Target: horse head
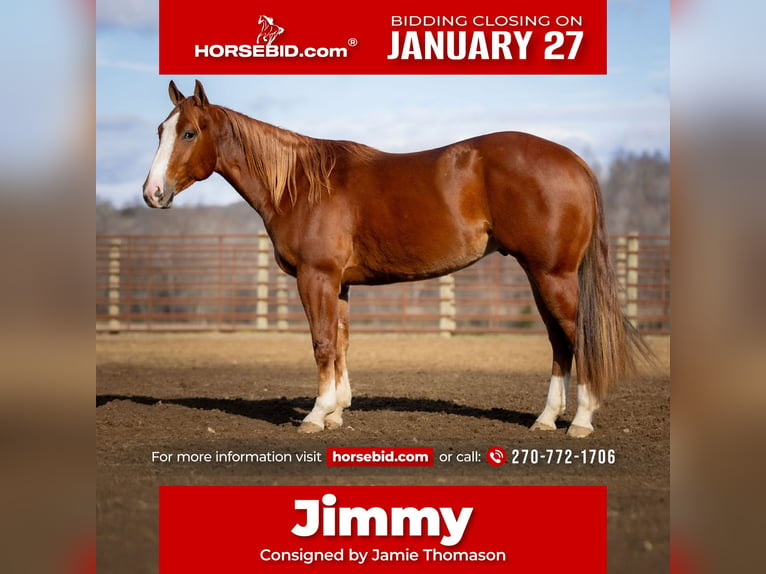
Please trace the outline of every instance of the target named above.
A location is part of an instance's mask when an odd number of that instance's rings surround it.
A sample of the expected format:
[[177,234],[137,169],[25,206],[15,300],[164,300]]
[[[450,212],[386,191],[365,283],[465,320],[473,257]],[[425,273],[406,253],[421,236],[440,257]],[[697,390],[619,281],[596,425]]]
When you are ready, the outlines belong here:
[[197,79],[193,96],[187,98],[178,89],[172,80],[169,85],[169,96],[175,107],[158,128],[159,144],[148,175],[143,186],[143,197],[148,207],[165,209],[171,207],[174,196],[197,181],[204,180],[212,174],[216,166],[217,154],[213,136],[211,132],[212,124],[209,112],[210,105],[202,85]]

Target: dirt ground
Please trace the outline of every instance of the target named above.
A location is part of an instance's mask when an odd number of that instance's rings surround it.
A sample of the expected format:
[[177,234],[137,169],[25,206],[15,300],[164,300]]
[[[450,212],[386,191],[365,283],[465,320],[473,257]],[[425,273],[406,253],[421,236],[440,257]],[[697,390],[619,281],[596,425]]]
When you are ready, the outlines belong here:
[[[565,429],[573,414],[574,388],[570,389],[570,408],[554,433],[532,433],[528,429],[545,403],[550,367],[550,348],[544,335],[457,337],[352,335],[349,362],[354,399],[341,429],[310,435],[297,434],[297,427],[314,402],[316,374],[308,335],[248,334],[126,334],[97,336],[97,474],[98,571],[109,574],[157,572],[159,484],[211,484],[254,485],[303,484],[608,485],[608,560],[610,573],[660,573],[669,571],[669,466],[670,338],[659,337],[648,340],[659,358],[658,368],[646,369],[640,379],[617,386],[594,418],[595,434],[583,440],[566,439]],[[278,452],[323,451],[328,446],[433,446],[438,461],[429,468],[328,468],[322,463],[207,464],[151,462],[152,452]],[[510,450],[532,448],[614,449],[615,464],[507,464],[497,469],[483,462],[464,464],[438,462],[439,453],[482,451],[496,444]],[[576,518],[563,509],[551,519],[551,541],[577,526]]]

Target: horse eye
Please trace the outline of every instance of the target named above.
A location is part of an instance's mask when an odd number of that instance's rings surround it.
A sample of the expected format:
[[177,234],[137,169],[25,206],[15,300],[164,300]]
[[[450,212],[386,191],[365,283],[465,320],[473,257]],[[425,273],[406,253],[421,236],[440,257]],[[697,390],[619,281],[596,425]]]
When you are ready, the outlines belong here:
[[197,134],[193,131],[188,130],[190,131],[184,131],[183,138],[185,140],[189,140],[193,139],[196,135]]

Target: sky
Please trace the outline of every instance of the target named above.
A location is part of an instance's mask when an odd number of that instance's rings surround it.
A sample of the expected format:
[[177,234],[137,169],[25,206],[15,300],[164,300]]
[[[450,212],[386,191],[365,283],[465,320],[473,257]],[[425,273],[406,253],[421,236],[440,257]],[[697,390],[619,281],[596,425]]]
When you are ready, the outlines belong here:
[[[567,76],[199,76],[212,103],[223,105],[269,123],[314,137],[355,140],[389,152],[404,152],[436,147],[479,134],[506,130],[527,131],[571,147],[591,163],[605,168],[617,153],[670,152],[670,74],[669,3],[665,0],[608,0],[608,71],[607,75]],[[141,203],[141,188],[157,146],[156,127],[172,109],[166,90],[171,78],[187,96],[193,91],[194,76],[159,76],[158,68],[157,0],[99,0],[97,4],[96,53],[96,196],[119,207]],[[177,205],[226,204],[241,200],[218,175],[197,184],[178,197]]]

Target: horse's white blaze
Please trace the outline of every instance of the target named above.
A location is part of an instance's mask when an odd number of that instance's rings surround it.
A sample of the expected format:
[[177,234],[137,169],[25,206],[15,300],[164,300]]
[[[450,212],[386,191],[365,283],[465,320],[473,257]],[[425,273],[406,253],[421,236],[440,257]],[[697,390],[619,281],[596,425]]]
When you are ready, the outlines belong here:
[[316,398],[314,407],[310,413],[304,418],[304,422],[312,423],[322,428],[325,426],[325,417],[336,409],[337,403],[337,396],[335,380],[333,376],[328,382],[324,391]]
[[577,387],[578,403],[577,411],[571,425],[585,428],[593,431],[592,420],[593,413],[598,409],[598,400],[592,394],[588,388],[584,385],[578,383]]
[[536,421],[540,424],[555,428],[555,424],[558,417],[566,411],[566,399],[570,377],[570,373],[564,376],[558,376],[554,375],[551,377],[547,399],[545,408]]
[[176,139],[176,128],[180,113],[176,112],[163,123],[163,127],[159,145],[150,169],[145,191],[145,195],[154,203],[158,200],[153,195],[157,189],[164,193],[164,183],[165,175],[174,147]]

